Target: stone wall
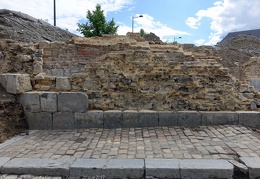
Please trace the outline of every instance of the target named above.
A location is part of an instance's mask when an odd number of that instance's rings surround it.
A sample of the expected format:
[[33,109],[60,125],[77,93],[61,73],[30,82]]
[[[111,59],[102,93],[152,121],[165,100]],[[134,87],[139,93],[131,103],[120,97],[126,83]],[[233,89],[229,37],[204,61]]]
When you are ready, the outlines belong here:
[[[192,45],[166,44],[162,45],[150,44],[134,34],[131,36],[109,36],[90,38],[74,38],[68,42],[41,42],[31,46],[34,53],[29,54],[30,58],[24,65],[22,61],[17,61],[18,64],[23,64],[21,69],[14,69],[2,70],[1,73],[5,72],[9,72],[13,70],[20,73],[29,73],[31,80],[33,90],[40,91],[65,92],[76,92],[80,91],[88,94],[89,102],[89,109],[100,110],[127,110],[131,109],[136,110],[144,109],[155,110],[195,110],[208,111],[231,110],[249,110],[259,108],[259,94],[253,88],[248,85],[241,84],[237,79],[230,75],[228,69],[223,67],[219,62],[220,58],[213,53],[212,50],[204,47],[196,47]],[[30,68],[26,68],[27,64],[31,64]],[[7,59],[0,62],[3,65]]]

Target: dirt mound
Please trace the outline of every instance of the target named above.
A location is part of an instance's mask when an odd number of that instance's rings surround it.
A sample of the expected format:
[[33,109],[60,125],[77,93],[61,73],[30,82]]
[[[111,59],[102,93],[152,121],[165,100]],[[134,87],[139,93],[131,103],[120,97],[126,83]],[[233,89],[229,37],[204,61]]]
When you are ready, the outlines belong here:
[[238,74],[235,70],[236,66],[240,66],[246,62],[251,58],[249,57],[259,57],[260,55],[260,39],[254,36],[250,35],[238,35],[238,36],[224,40],[217,46],[217,52],[221,57],[223,66],[224,66],[230,69],[230,73],[234,75],[239,78]]
[[38,42],[42,40],[55,41],[66,41],[70,39],[75,35],[70,33],[69,31],[63,30],[61,28],[53,26],[50,24],[42,20],[37,19],[26,14],[20,12],[8,10],[6,9],[0,9],[0,39],[10,39],[18,41],[27,42]]

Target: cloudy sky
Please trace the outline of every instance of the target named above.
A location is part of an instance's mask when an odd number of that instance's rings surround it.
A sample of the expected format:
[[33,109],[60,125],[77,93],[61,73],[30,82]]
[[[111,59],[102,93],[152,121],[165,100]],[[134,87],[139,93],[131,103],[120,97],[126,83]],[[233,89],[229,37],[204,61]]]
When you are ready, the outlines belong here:
[[[94,10],[97,3],[100,4],[105,13],[107,21],[114,19],[117,25],[119,25],[118,34],[123,35],[132,30],[132,17],[137,17],[142,14],[143,17],[134,19],[134,31],[138,33],[142,27],[147,33],[152,32],[161,37],[162,41],[172,42],[176,40],[180,43],[193,43],[197,45],[214,45],[222,39],[228,32],[235,31],[239,31],[253,29],[260,29],[260,0],[56,0],[57,24],[60,28],[67,29],[71,32],[77,34],[77,23],[82,23],[86,22],[86,14],[87,10]],[[9,9],[23,12],[36,18],[46,20],[53,25],[53,8],[54,0],[0,0],[0,9]]]

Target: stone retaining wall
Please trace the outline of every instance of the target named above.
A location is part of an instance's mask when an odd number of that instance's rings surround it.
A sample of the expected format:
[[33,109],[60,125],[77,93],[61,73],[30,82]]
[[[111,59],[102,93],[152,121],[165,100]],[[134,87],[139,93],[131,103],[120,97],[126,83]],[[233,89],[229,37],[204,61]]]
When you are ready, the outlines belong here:
[[228,69],[223,67],[219,62],[220,58],[216,56],[211,49],[198,47],[191,45],[167,44],[150,44],[140,37],[135,34],[130,36],[109,36],[90,38],[74,38],[68,42],[41,42],[38,44],[26,44],[10,41],[1,41],[0,46],[0,59],[1,72],[0,81],[2,84],[10,93],[19,94],[28,91],[57,92],[82,92],[87,94],[89,98],[88,103],[88,109],[93,110],[136,110],[175,111],[186,110],[209,111],[223,111],[254,110],[260,107],[260,94],[256,92],[254,88],[247,84],[241,84],[237,79],[230,75]]

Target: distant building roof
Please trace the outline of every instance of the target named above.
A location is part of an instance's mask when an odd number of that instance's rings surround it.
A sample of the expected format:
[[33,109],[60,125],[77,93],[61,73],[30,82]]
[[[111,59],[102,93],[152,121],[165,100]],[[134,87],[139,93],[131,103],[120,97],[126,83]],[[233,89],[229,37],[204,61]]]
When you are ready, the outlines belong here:
[[230,38],[235,37],[242,34],[247,35],[251,35],[256,37],[260,39],[260,29],[255,29],[253,30],[242,31],[232,32],[228,33],[223,39],[222,41],[223,41]]

